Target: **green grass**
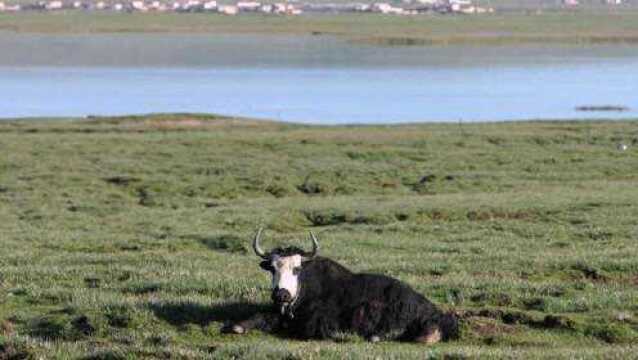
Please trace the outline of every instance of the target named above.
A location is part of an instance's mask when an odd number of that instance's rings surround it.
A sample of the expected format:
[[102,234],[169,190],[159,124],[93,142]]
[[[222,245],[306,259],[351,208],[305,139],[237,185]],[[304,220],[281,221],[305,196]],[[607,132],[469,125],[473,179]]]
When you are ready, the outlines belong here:
[[531,43],[638,43],[638,11],[629,8],[621,11],[567,11],[549,12],[538,15],[529,15],[521,13],[511,13],[477,16],[438,16],[428,15],[411,17],[364,14],[282,16],[247,15],[232,17],[210,14],[139,13],[131,14],[67,12],[53,13],[42,13],[0,14],[0,30],[19,32],[54,33],[74,33],[169,32],[218,34],[223,33],[307,35],[327,35],[341,37],[355,42],[388,45],[467,44],[508,44]]
[[[156,358],[465,358],[575,358],[630,358],[638,351],[638,202],[638,122],[523,122],[519,123],[327,127],[294,125],[210,116],[180,114],[84,120],[29,120],[0,123],[0,356],[103,359]],[[442,307],[460,313],[464,329],[460,340],[430,347],[400,343],[370,344],[347,334],[338,341],[296,341],[258,332],[242,337],[220,334],[221,324],[247,316],[267,306],[269,279],[250,250],[250,237],[259,225],[266,226],[265,246],[292,244],[307,246],[307,230],[315,230],[321,242],[321,252],[356,271],[378,272],[402,279]],[[615,148],[618,142],[635,144],[622,153]]]

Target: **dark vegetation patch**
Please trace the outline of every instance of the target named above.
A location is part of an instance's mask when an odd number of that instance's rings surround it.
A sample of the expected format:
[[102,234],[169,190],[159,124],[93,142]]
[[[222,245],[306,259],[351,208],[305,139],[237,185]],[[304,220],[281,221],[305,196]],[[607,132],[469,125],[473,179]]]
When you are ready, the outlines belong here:
[[31,304],[40,304],[45,305],[58,304],[70,301],[71,299],[71,293],[63,290],[54,289],[43,291],[37,294],[28,294],[26,301]]
[[8,340],[0,337],[0,359],[5,360],[15,360],[32,359],[34,358],[29,351],[28,347],[21,343],[13,341]]
[[387,151],[347,151],[346,155],[349,159],[354,160],[365,161],[369,162],[386,161],[395,158],[397,155]]
[[[276,183],[272,183],[266,186],[265,191],[271,195],[277,198],[281,198],[293,194],[295,189],[291,185],[286,182],[278,182]],[[301,188],[297,187],[298,190],[305,193],[304,190],[311,190],[311,191],[314,189],[308,188],[306,189],[302,183]],[[320,189],[315,189],[316,191]],[[309,186],[312,187],[312,185]]]
[[229,303],[214,305],[205,305],[193,302],[184,301],[180,302],[149,303],[148,307],[157,317],[175,326],[184,326],[190,324],[205,326],[214,321],[225,323],[243,320],[258,312],[270,311],[270,305],[240,302],[236,303]]
[[136,177],[121,175],[118,176],[113,176],[105,178],[104,179],[107,183],[120,186],[127,186],[132,183],[140,182],[142,180]]
[[85,360],[125,360],[131,358],[124,354],[114,350],[94,350],[80,359]]
[[536,291],[539,295],[546,296],[557,297],[561,297],[565,295],[567,291],[564,287],[557,285],[548,285],[546,286],[541,287]]
[[218,283],[212,283],[204,280],[186,279],[178,281],[171,281],[167,280],[161,281],[141,281],[128,283],[120,290],[124,293],[130,293],[140,295],[155,293],[160,291],[172,294],[183,296],[193,294],[218,296],[222,296],[227,293],[228,287]]
[[516,326],[508,324],[504,324],[500,322],[493,319],[487,318],[476,317],[471,319],[469,326],[471,331],[480,337],[486,337],[499,336],[505,334],[513,333],[517,330]]
[[485,304],[489,303],[498,306],[507,306],[512,304],[512,299],[510,295],[502,292],[498,293],[479,292],[474,294],[470,298],[470,300],[475,303]]
[[9,294],[13,295],[14,296],[25,296],[29,294],[30,293],[26,290],[28,289],[20,288],[9,289]]
[[14,332],[14,323],[9,320],[3,320],[0,324],[0,335],[7,336],[11,336]]
[[138,295],[142,295],[145,294],[159,292],[162,288],[162,284],[154,282],[141,282],[139,283],[131,284],[123,289],[124,292],[131,293]]
[[114,306],[109,306],[105,312],[105,316],[109,325],[113,327],[122,328],[126,328],[134,326],[134,317],[133,310],[129,306],[121,305],[112,305]]
[[140,187],[136,189],[136,193],[138,200],[138,204],[142,206],[149,207],[151,207],[157,205],[157,204],[153,197],[151,192],[148,188],[144,187]]
[[314,226],[322,226],[346,224],[364,224],[381,225],[389,223],[396,219],[391,214],[377,213],[367,213],[356,211],[349,211],[333,208],[310,210],[303,211],[305,218]]
[[447,183],[452,182],[458,180],[458,176],[450,174],[443,175],[439,175],[431,173],[423,175],[414,183],[405,183],[406,186],[410,188],[415,192],[421,194],[434,194],[435,190],[443,186]]
[[149,337],[146,339],[148,343],[154,346],[161,346],[163,347],[169,345],[171,342],[171,337],[167,335],[163,334],[159,334],[161,335],[153,335]]
[[399,221],[406,221],[410,218],[410,214],[406,212],[400,212],[395,214],[395,218]]
[[119,249],[123,251],[140,251],[144,248],[141,245],[137,244],[121,244],[120,246],[119,244]]
[[329,189],[325,185],[309,176],[304,179],[304,182],[298,185],[297,188],[301,193],[308,195],[316,195],[324,193],[327,193]]
[[79,332],[84,335],[87,336],[94,334],[95,330],[94,326],[91,325],[87,316],[83,315],[81,315],[72,320],[71,323],[72,327]]
[[502,146],[506,144],[507,143],[507,139],[504,138],[504,137],[492,135],[493,136],[488,136],[486,137],[486,141],[490,144],[498,146]]
[[37,317],[26,322],[27,332],[30,336],[53,341],[59,340],[66,341],[76,341],[93,334],[95,329],[90,323],[88,318],[83,315],[72,318],[70,316],[62,314],[56,314]]
[[547,306],[545,299],[538,297],[533,297],[535,298],[524,299],[522,300],[524,307],[528,310],[545,311]]
[[525,325],[533,328],[546,329],[569,330],[576,330],[577,326],[575,321],[565,316],[557,315],[547,315],[541,317],[524,312],[518,311],[513,311],[497,309],[482,309],[478,310],[469,310],[462,313],[461,317],[466,319],[473,317],[482,317],[496,319],[501,321],[506,324],[513,325]]
[[87,277],[83,279],[87,287],[90,288],[94,289],[99,288],[101,283],[101,279],[99,278],[91,277]]
[[617,324],[600,322],[599,324],[592,324],[585,328],[584,333],[589,336],[597,338],[609,344],[634,344],[638,339],[638,334],[630,328],[632,327],[625,324]]
[[597,241],[605,241],[609,240],[614,236],[613,232],[604,229],[596,226],[589,226],[580,232],[580,236],[586,239]]
[[131,279],[133,275],[130,271],[124,271],[116,277],[117,281],[123,282]]
[[510,210],[494,208],[476,209],[456,209],[434,208],[428,209],[416,209],[411,212],[403,211],[402,213],[409,216],[413,214],[421,218],[425,217],[433,221],[468,221],[477,222],[488,221],[509,220],[532,221],[551,219],[551,211],[542,211],[535,209],[530,209]]
[[465,296],[462,289],[456,288],[452,288],[447,291],[445,295],[447,302],[454,305],[461,305],[465,300]]
[[584,277],[591,280],[603,282],[608,281],[609,277],[607,275],[603,274],[601,270],[597,268],[587,264],[583,262],[579,262],[573,265],[572,264],[572,269],[581,272]]
[[335,209],[325,209],[323,210],[310,210],[304,212],[305,217],[311,222],[313,226],[318,226],[337,225],[342,224],[347,222],[346,214],[343,210]]
[[220,235],[209,236],[199,235],[187,235],[180,237],[184,239],[194,240],[199,242],[214,251],[221,251],[235,253],[248,253],[248,244],[245,238],[242,238],[236,235],[228,234],[222,234]]

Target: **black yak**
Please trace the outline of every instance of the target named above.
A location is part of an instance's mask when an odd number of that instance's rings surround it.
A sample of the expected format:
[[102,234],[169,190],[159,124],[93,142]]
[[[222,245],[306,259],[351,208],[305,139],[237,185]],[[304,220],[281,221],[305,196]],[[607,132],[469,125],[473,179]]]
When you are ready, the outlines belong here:
[[332,260],[317,256],[318,242],[314,234],[310,233],[313,245],[312,252],[307,252],[295,247],[277,248],[267,253],[260,248],[259,241],[263,229],[259,229],[253,241],[254,252],[263,259],[260,266],[272,274],[272,299],[275,306],[271,312],[257,314],[246,320],[226,325],[223,330],[231,333],[242,334],[252,329],[274,332],[283,332],[290,336],[305,339],[328,339],[343,333],[354,332],[370,341],[391,340],[415,341],[430,344],[443,340],[453,339],[458,336],[458,321],[455,315],[443,312],[423,296],[401,281],[383,275],[354,273]]

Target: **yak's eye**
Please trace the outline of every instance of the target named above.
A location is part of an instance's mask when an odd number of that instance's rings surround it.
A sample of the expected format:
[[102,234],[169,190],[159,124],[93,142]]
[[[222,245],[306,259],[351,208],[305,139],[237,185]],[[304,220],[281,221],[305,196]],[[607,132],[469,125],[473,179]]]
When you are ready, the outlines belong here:
[[273,269],[272,264],[268,261],[262,261],[259,266],[264,270],[271,272],[273,271]]
[[293,269],[293,275],[299,275],[299,274],[301,271],[301,267],[296,267],[294,268]]

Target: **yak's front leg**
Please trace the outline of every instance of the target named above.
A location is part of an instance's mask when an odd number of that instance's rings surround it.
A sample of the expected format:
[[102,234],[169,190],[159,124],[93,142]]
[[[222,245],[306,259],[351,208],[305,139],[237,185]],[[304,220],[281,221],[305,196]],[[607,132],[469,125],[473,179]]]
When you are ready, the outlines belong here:
[[255,329],[267,332],[272,332],[277,330],[281,324],[281,319],[278,313],[257,313],[248,319],[234,323],[225,324],[221,332],[236,334],[244,334],[251,330]]

